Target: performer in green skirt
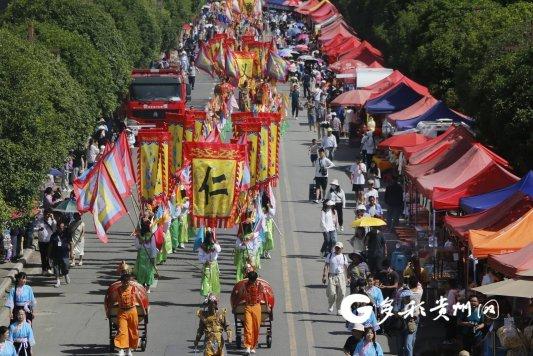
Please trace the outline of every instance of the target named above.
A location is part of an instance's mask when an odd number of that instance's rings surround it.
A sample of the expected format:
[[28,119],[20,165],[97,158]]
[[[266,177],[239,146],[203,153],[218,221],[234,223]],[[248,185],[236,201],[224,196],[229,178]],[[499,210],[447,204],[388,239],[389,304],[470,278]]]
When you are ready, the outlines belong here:
[[204,241],[200,246],[198,253],[199,260],[203,265],[201,287],[201,295],[205,297],[211,293],[219,295],[220,293],[220,282],[219,278],[220,274],[217,259],[221,249],[220,245],[215,242],[213,232],[208,228],[206,231]]
[[155,239],[150,228],[150,221],[148,217],[141,217],[141,226],[139,234],[135,240],[135,244],[137,249],[137,257],[134,268],[134,273],[136,280],[146,288],[148,293],[150,292],[150,287],[154,282],[156,273],[155,260],[158,251],[155,243]]
[[264,220],[263,230],[264,236],[264,242],[262,248],[263,257],[269,259],[271,258],[270,251],[272,251],[274,248],[273,230],[275,210],[269,202],[267,205],[263,206]]

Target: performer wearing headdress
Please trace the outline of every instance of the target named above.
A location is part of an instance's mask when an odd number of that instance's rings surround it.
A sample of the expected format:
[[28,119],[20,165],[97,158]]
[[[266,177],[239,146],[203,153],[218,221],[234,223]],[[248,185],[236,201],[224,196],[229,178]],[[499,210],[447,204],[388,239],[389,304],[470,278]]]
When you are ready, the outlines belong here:
[[249,209],[244,215],[242,222],[239,226],[234,253],[234,264],[236,267],[236,278],[237,282],[244,279],[244,268],[247,262],[249,262],[255,270],[260,268],[260,260],[259,255],[260,243],[258,238],[258,233],[254,231],[255,213],[253,209]]
[[213,293],[219,295],[220,293],[220,282],[219,278],[220,274],[217,259],[221,249],[220,245],[216,241],[214,237],[214,232],[209,228],[207,228],[205,234],[204,241],[199,248],[198,255],[199,260],[203,265],[201,287],[201,296],[207,296]]
[[141,218],[140,225],[140,231],[138,231],[136,235],[135,244],[137,251],[137,257],[134,269],[134,274],[137,280],[140,284],[144,285],[148,293],[150,292],[150,287],[154,282],[156,273],[155,262],[155,258],[158,252],[155,241],[155,238],[152,232],[151,212],[145,212]]
[[204,310],[198,310],[197,315],[199,318],[199,324],[194,344],[196,349],[201,338],[205,335],[204,344],[204,356],[224,356],[224,347],[225,341],[223,335],[224,331],[227,337],[227,341],[231,343],[232,331],[226,319],[226,308],[219,311],[217,299],[215,295],[210,294],[204,303],[206,307]]

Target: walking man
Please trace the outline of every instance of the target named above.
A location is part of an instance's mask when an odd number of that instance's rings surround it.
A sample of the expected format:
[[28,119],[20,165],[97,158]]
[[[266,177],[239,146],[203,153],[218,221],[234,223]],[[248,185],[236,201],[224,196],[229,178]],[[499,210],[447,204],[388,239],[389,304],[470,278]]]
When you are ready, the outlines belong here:
[[243,321],[244,333],[244,345],[246,349],[246,355],[255,354],[255,348],[257,347],[259,334],[259,330],[261,322],[261,301],[265,300],[263,285],[257,281],[258,275],[255,271],[251,270],[247,275],[248,279],[244,289],[244,299],[246,302],[244,310],[244,317]]
[[397,179],[395,179],[392,184],[387,187],[385,193],[385,202],[388,208],[387,217],[387,224],[388,228],[392,231],[399,223],[399,219],[402,213],[404,204],[403,197],[403,188],[399,183]]
[[322,146],[325,150],[326,152],[326,156],[331,160],[335,159],[334,158],[334,152],[337,147],[337,141],[335,137],[332,133],[333,131],[331,127],[327,129],[327,135],[322,138]]
[[340,309],[342,301],[346,295],[346,276],[348,264],[347,258],[342,252],[343,246],[342,242],[337,242],[334,248],[334,252],[330,252],[326,257],[323,271],[322,282],[327,285],[326,293],[328,298],[329,310],[332,314],[336,308],[338,314],[340,314]]
[[328,179],[328,169],[329,169],[335,166],[326,156],[324,148],[320,148],[318,152],[319,152],[319,157],[315,163],[315,172],[316,194],[316,198],[315,203],[318,204],[321,198],[324,198],[324,194],[327,187]]

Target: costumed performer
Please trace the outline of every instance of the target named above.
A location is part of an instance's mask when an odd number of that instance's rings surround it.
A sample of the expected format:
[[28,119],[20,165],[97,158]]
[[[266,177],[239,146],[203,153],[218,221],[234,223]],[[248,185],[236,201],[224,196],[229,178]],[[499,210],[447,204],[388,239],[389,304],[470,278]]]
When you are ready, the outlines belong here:
[[263,257],[267,259],[271,259],[270,251],[274,250],[273,227],[274,221],[273,221],[275,214],[275,209],[268,199],[267,201],[264,196],[262,203],[263,215],[263,227],[264,241],[262,245]]
[[199,324],[194,344],[195,348],[197,348],[199,342],[203,335],[205,335],[204,344],[204,356],[224,356],[224,346],[225,342],[223,336],[223,332],[226,332],[227,341],[231,343],[232,331],[226,320],[226,309],[218,310],[218,302],[215,295],[210,294],[204,303],[207,308],[197,311],[197,315],[199,318]]
[[123,274],[120,278],[121,284],[110,297],[110,300],[118,302],[117,325],[117,333],[114,339],[114,344],[117,349],[119,349],[119,355],[125,355],[127,350],[127,355],[131,355],[132,351],[138,347],[139,336],[138,325],[138,320],[137,305],[143,309],[143,315],[146,315],[140,294],[136,288],[131,283],[133,276],[129,274]]
[[204,242],[200,246],[198,253],[199,260],[203,265],[201,285],[201,295],[205,297],[213,293],[219,295],[220,293],[220,274],[217,259],[218,259],[218,255],[221,251],[221,247],[215,240],[214,232],[208,227],[205,232]]
[[0,356],[17,356],[17,353],[15,348],[12,342],[8,340],[9,338],[9,328],[5,326],[0,326]]
[[24,310],[20,309],[16,316],[17,320],[10,325],[9,330],[9,341],[12,341],[18,355],[25,356],[31,356],[31,348],[35,345],[35,341],[33,331],[30,323],[26,319],[26,314]]
[[155,260],[158,251],[156,245],[154,236],[152,232],[150,215],[146,213],[141,217],[140,230],[137,234],[135,241],[135,245],[137,250],[137,256],[134,268],[134,274],[138,282],[146,288],[148,293],[150,293],[150,287],[154,282],[156,273]]
[[155,223],[157,228],[156,236],[160,233],[163,237],[163,243],[156,257],[156,263],[159,264],[166,262],[168,254],[172,253],[172,241],[169,227],[171,219],[170,217],[169,208],[167,209],[163,203],[157,208],[156,219],[157,219]]
[[258,275],[255,271],[252,271],[247,274],[248,279],[242,289],[236,291],[237,295],[236,298],[245,302],[243,319],[244,335],[244,346],[246,349],[246,354],[254,353],[258,343],[260,325],[261,323],[261,301],[266,300],[264,289],[262,284],[257,281]]
[[26,320],[31,324],[33,317],[33,310],[36,304],[36,302],[32,288],[26,284],[27,276],[25,272],[20,272],[15,275],[15,287],[11,288],[6,298],[5,306],[10,309],[10,321],[15,322],[19,310],[24,310],[26,314]]
[[253,210],[249,210],[244,214],[244,218],[240,225],[236,240],[236,244],[234,252],[234,264],[236,267],[236,280],[237,282],[244,279],[244,268],[246,263],[250,263],[255,270],[260,269],[260,242],[257,237],[258,233],[254,231],[255,212]]

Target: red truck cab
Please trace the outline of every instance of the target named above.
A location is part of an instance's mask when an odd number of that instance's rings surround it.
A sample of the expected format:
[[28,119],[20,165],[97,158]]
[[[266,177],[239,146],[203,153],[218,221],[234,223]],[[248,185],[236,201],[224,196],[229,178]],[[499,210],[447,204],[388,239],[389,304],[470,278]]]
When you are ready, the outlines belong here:
[[179,71],[172,69],[134,69],[132,72],[132,80],[130,86],[128,99],[125,103],[125,113],[128,119],[132,120],[140,124],[146,124],[159,123],[165,120],[168,112],[177,113],[182,113],[185,109],[185,104],[189,100],[190,92],[189,86],[182,77]]

